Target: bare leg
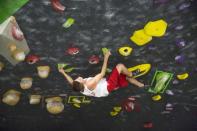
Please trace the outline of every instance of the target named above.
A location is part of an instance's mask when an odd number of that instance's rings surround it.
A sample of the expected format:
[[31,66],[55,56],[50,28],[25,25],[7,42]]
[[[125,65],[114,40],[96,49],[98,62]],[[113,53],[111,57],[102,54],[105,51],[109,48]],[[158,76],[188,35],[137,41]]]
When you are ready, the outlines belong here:
[[135,85],[140,88],[144,87],[144,84],[140,82],[134,78],[132,78],[132,72],[129,72],[127,68],[126,69],[125,65],[121,64],[117,64],[116,67],[119,73],[121,73],[127,76],[127,79],[130,83]]
[[134,78],[127,77],[127,79],[130,83],[135,85],[140,88],[144,87],[144,84],[140,82]]
[[124,66],[126,65],[119,63],[121,64],[117,64],[116,67],[120,75],[120,73],[121,73],[127,76],[128,77],[132,77],[132,73],[128,71],[128,69]]

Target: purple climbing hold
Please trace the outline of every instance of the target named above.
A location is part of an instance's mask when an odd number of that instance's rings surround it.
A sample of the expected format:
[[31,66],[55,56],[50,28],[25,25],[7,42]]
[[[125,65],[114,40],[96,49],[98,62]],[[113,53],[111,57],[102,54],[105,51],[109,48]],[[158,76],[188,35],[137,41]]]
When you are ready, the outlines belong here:
[[178,9],[181,10],[183,10],[191,6],[191,3],[182,3],[179,7]]
[[172,83],[175,85],[179,83],[179,82],[176,78]]
[[179,25],[175,27],[175,30],[179,30],[183,29],[184,26],[183,25]]
[[176,45],[180,48],[184,47],[185,45],[185,41],[183,39],[180,39],[176,40]]
[[148,49],[151,50],[156,50],[157,49],[156,46],[150,44],[149,46],[148,44]]
[[171,96],[175,94],[170,90],[166,90],[166,94],[171,95]]
[[183,55],[179,55],[175,57],[175,60],[177,63],[181,63],[180,64],[184,62],[184,56]]
[[171,103],[167,103],[166,106],[166,108],[171,108],[172,106],[172,104]]

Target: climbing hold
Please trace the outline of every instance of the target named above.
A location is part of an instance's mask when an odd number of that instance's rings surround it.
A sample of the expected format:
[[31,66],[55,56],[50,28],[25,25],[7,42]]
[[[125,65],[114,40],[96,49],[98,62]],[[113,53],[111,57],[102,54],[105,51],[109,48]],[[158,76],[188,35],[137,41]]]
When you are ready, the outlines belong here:
[[184,25],[177,25],[175,28],[175,30],[182,30],[184,27]]
[[80,104],[81,102],[79,99],[75,98],[74,98],[71,100],[75,103],[76,103]]
[[145,128],[152,128],[153,127],[153,123],[151,122],[145,122],[143,126]]
[[131,42],[132,41],[139,46],[143,46],[144,45],[152,40],[152,37],[148,35],[147,36],[142,28],[141,30],[139,30],[135,31],[131,37],[130,38]]
[[63,63],[58,63],[57,65],[58,69],[63,68],[64,68],[69,64]]
[[75,20],[72,18],[68,18],[67,20],[63,25],[64,28],[68,28],[74,24]]
[[38,74],[40,78],[47,78],[49,74],[50,70],[50,67],[48,66],[38,66],[37,68]]
[[13,89],[8,90],[5,94],[4,92],[2,102],[8,105],[13,106],[14,106],[19,102],[21,93],[20,92]]
[[11,29],[11,31],[13,38],[19,41],[22,41],[24,38],[24,36],[21,30],[14,24]]
[[115,110],[113,111],[120,112],[122,108],[118,106],[119,107],[114,107],[113,109]]
[[106,73],[110,73],[112,70],[113,69],[107,68],[106,71]]
[[70,47],[72,48],[68,48],[65,53],[71,55],[75,55],[79,53],[79,48],[75,47]]
[[150,36],[160,37],[164,35],[166,31],[167,27],[167,23],[163,20],[162,19],[160,20],[148,22],[145,26],[144,29],[145,34],[146,34]]
[[41,95],[30,95],[29,99],[29,103],[32,104],[39,104],[40,103]]
[[54,10],[59,12],[63,12],[65,10],[65,6],[62,5],[59,0],[51,0],[51,3]]
[[175,61],[180,64],[182,64],[184,61],[184,56],[183,55],[179,55],[175,57]]
[[12,52],[12,56],[15,60],[20,62],[25,60],[26,54],[25,56],[25,52],[19,49],[17,49]]
[[183,10],[191,6],[191,3],[189,2],[185,3],[187,2],[183,3],[178,7],[179,10]]
[[142,64],[132,67],[128,68],[128,71],[132,72],[136,72],[136,70],[138,70],[138,74],[137,74],[133,77],[136,78],[140,76],[145,75],[147,72],[148,74],[148,72],[151,68],[151,64]]
[[31,88],[33,79],[30,77],[26,77],[22,78],[20,83],[20,87],[25,90],[26,89],[27,89]]
[[133,49],[130,47],[127,46],[119,48],[119,53],[123,56],[129,56],[131,53]]
[[40,60],[40,58],[36,55],[28,55],[26,59],[26,62],[29,64],[34,64]]
[[171,73],[160,71],[156,71],[154,75],[153,79],[151,83],[151,86],[148,90],[148,92],[153,93],[164,93],[164,92],[167,88],[169,84],[169,83],[171,80],[173,76],[173,74]]
[[94,55],[93,55],[88,59],[90,60],[88,60],[90,64],[98,64],[99,62],[100,61],[98,56]]
[[161,96],[160,95],[156,95],[152,97],[153,102],[154,101],[158,101],[161,100]]
[[176,78],[175,80],[172,81],[174,82],[171,82],[175,85],[180,83],[179,82]]
[[126,112],[130,112],[134,110],[135,106],[135,102],[132,100],[127,99],[125,100],[121,103],[122,107]]
[[114,111],[111,111],[110,114],[111,116],[115,116],[118,115],[118,112]]
[[173,105],[171,103],[167,103],[165,107],[165,110],[168,111],[172,111],[173,109]]
[[70,68],[63,70],[67,73],[68,73],[72,72],[75,68],[74,67],[70,67]]
[[78,103],[76,103],[72,105],[75,106],[73,107],[80,108],[80,104]]
[[104,55],[110,50],[108,48],[102,48],[103,55]]
[[171,96],[175,94],[170,90],[166,90],[166,94],[171,95]]
[[4,67],[4,63],[2,62],[0,62],[0,70],[1,72]]
[[48,98],[44,101],[47,103],[46,108],[47,106],[47,111],[52,114],[57,114],[61,113],[64,109],[64,104],[61,102],[63,101],[61,97],[50,97],[52,98]]
[[177,39],[179,40],[176,40],[176,45],[180,48],[185,47],[185,41],[181,39]]
[[177,78],[180,80],[184,80],[188,78],[189,76],[189,74],[188,73],[185,73],[177,75]]

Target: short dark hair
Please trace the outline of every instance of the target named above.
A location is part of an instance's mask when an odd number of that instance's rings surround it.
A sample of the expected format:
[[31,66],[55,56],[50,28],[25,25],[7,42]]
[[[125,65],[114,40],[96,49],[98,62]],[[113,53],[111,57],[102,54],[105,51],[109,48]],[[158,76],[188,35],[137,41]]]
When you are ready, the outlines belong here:
[[79,92],[84,90],[84,85],[81,83],[77,81],[73,81],[73,82],[72,86],[74,91]]

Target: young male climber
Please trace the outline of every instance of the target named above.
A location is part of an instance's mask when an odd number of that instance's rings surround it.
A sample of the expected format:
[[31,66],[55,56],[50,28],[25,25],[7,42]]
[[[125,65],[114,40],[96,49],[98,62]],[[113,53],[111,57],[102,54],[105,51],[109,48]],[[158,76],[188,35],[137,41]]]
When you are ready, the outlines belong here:
[[133,84],[140,88],[144,87],[144,84],[138,81],[134,78],[131,76],[133,76],[131,71],[130,73],[125,66],[126,65],[121,64],[117,64],[110,74],[107,78],[104,78],[106,72],[108,60],[111,53],[109,50],[104,56],[104,59],[102,67],[101,72],[96,75],[93,77],[84,78],[80,77],[74,80],[66,73],[64,71],[61,67],[59,70],[59,72],[64,75],[68,82],[72,87],[74,91],[80,92],[85,95],[89,96],[100,97],[104,97],[109,95],[109,93],[120,88],[126,87],[128,86],[128,82]]

